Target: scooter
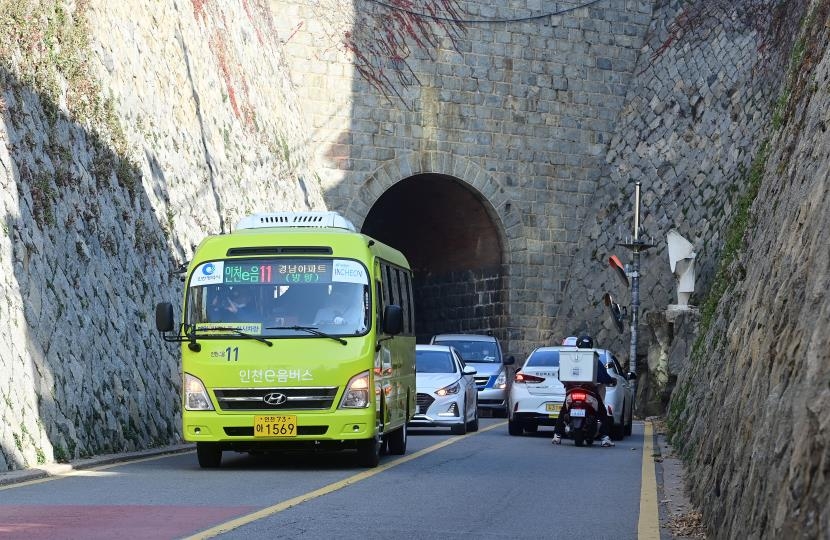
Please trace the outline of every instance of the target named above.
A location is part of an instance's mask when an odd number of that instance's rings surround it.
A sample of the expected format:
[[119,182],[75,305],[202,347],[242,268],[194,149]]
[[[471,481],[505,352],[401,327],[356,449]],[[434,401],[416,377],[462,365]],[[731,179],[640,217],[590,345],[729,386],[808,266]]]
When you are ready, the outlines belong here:
[[598,415],[599,400],[597,398],[597,388],[594,384],[576,383],[565,383],[566,396],[562,412],[565,425],[565,430],[574,440],[576,446],[591,445],[600,435]]

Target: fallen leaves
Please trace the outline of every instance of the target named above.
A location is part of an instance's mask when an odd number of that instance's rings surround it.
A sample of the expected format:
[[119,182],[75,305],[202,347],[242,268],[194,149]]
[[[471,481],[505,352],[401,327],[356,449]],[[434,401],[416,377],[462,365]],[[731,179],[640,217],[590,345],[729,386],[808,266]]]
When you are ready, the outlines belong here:
[[706,534],[702,522],[702,517],[699,511],[693,511],[688,513],[672,515],[664,526],[671,532],[674,537],[685,538],[695,538],[706,539]]

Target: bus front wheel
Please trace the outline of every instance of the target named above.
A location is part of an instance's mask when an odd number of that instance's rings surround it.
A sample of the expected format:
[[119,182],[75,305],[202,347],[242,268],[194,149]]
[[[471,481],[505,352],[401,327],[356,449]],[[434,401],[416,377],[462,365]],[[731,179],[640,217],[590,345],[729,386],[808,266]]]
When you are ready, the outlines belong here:
[[406,424],[394,431],[389,435],[387,440],[389,452],[394,455],[402,455],[406,453],[407,441],[407,427]]
[[222,456],[222,451],[218,445],[214,443],[203,443],[201,442],[196,444],[197,455],[199,464],[201,468],[219,468]]
[[375,468],[379,464],[381,445],[379,437],[375,437],[369,439],[357,441],[357,460],[360,465],[367,468]]

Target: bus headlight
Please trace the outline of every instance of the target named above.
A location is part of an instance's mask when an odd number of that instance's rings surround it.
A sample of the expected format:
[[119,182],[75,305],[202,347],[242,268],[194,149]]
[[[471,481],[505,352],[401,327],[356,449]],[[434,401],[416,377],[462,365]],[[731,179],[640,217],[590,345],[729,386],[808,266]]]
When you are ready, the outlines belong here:
[[493,388],[498,389],[505,389],[507,385],[507,377],[505,371],[501,371],[494,382]]
[[370,378],[369,371],[365,371],[353,377],[349,382],[345,390],[340,404],[340,408],[367,408],[370,404],[369,394],[370,382]]
[[186,410],[194,410],[209,411],[214,409],[204,385],[200,379],[185,372],[184,377],[184,406]]

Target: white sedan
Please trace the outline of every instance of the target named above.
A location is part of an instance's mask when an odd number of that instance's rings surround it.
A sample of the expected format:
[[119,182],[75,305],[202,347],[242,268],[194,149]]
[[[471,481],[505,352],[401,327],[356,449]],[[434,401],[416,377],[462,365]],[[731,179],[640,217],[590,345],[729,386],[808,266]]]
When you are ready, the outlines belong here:
[[[522,435],[524,431],[535,432],[539,425],[554,426],[565,397],[565,389],[558,377],[560,350],[573,350],[573,346],[549,346],[538,348],[531,353],[520,370],[515,375],[509,398],[510,409],[508,430],[511,435]],[[607,385],[604,400],[608,414],[612,419],[610,434],[612,439],[621,440],[626,435],[631,435],[634,397],[632,384],[633,374],[625,374],[618,360],[609,350],[595,348],[609,375],[617,382],[612,385]]]
[[537,348],[530,354],[521,368],[516,372],[509,394],[508,430],[510,435],[521,435],[525,432],[536,432],[539,425],[554,426],[565,398],[565,389],[558,377],[559,367],[559,349],[572,349],[572,347],[549,346]]
[[626,374],[615,355],[608,350],[602,349],[596,349],[609,375],[617,381],[614,385],[607,386],[604,401],[609,415],[614,419],[610,431],[611,438],[615,440],[622,440],[624,436],[632,434],[634,397],[632,381],[637,377],[632,373]]
[[465,365],[454,348],[440,345],[416,345],[416,365],[417,409],[415,414],[407,425],[413,427],[450,427],[453,434],[464,434],[468,431],[477,431],[479,426],[477,397],[478,393],[474,380],[475,368]]

